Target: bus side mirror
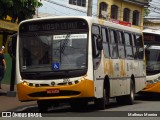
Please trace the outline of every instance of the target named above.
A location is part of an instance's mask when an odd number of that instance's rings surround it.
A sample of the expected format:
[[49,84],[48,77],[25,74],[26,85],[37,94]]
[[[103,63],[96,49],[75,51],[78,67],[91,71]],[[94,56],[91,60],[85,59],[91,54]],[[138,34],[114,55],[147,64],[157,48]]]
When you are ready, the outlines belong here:
[[102,40],[101,36],[98,36],[96,41],[97,43],[97,50],[102,50],[103,49]]
[[145,49],[145,54],[148,55],[150,54],[150,51],[147,49]]

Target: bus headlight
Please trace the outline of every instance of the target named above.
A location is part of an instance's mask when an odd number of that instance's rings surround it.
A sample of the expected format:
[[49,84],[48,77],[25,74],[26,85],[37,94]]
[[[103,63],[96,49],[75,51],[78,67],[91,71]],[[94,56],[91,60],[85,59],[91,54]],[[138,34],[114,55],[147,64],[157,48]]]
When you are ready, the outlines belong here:
[[30,84],[26,81],[23,81],[24,86],[25,85],[26,85]]
[[74,81],[76,85],[78,83],[80,82],[77,80]]
[[27,82],[28,81],[23,81],[23,84],[26,85],[31,86],[31,87],[35,86],[35,84]]
[[146,83],[148,84],[152,84],[155,83],[151,80],[147,80]]
[[34,86],[34,84],[33,83],[29,83],[29,86]]
[[147,80],[146,83],[149,84],[154,84],[158,82],[160,82],[160,77],[156,78],[158,79],[151,80]]
[[154,83],[160,82],[160,77],[158,77],[158,78],[154,80]]

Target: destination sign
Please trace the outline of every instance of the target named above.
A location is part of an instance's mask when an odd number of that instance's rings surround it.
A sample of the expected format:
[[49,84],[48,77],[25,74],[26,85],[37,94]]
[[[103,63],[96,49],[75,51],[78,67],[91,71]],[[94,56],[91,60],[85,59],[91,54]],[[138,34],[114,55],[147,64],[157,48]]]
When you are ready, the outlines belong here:
[[29,32],[43,31],[47,31],[62,30],[67,30],[82,29],[86,29],[86,30],[88,29],[88,25],[86,21],[82,19],[48,19],[44,20],[39,20],[26,22],[21,24],[20,27],[20,33]]
[[[67,38],[70,39],[80,39],[87,38],[87,34],[72,34]],[[54,35],[53,39],[55,40],[59,40],[66,39],[67,35]]]

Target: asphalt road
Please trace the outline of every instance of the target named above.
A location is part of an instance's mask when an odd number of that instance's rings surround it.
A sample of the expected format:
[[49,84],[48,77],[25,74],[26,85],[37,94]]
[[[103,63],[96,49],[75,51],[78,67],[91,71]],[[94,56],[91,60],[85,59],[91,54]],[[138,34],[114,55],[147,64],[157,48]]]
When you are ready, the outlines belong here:
[[[56,117],[58,120],[61,116],[64,119],[66,119],[66,117],[70,117],[73,118],[77,117],[80,119],[83,117],[92,117],[96,118],[100,120],[99,118],[106,118],[107,116],[107,119],[112,118],[114,117],[118,119],[119,118],[124,118],[128,117],[132,119],[133,118],[138,117],[143,118],[144,116],[144,120],[145,120],[151,117],[153,119],[160,119],[157,117],[160,117],[160,95],[155,95],[151,94],[147,95],[137,95],[135,100],[135,104],[133,105],[118,105],[114,98],[110,100],[110,105],[104,110],[96,110],[96,109],[93,103],[89,103],[88,107],[82,110],[78,110],[72,109],[69,105],[65,104],[63,104],[58,107],[51,107],[48,113],[43,113],[42,116],[43,117],[51,118]],[[13,111],[19,113],[38,113],[38,110],[37,105],[32,105],[30,106],[24,106],[20,108],[12,110]],[[69,120],[68,118],[67,120]],[[89,120],[88,118],[87,120]],[[93,120],[92,118],[91,120]]]

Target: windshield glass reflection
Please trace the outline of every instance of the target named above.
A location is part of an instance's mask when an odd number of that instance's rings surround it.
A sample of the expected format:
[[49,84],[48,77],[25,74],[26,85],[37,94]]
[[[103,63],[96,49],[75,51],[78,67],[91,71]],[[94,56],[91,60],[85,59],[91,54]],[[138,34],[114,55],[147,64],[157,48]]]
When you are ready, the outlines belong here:
[[87,42],[88,44],[87,37],[87,33],[83,32],[77,32],[79,33],[75,33],[47,34],[42,34],[38,33],[32,34],[24,34],[20,36],[20,64],[21,72],[26,72],[51,71],[70,70],[83,69],[87,67]]
[[149,46],[147,47],[146,45],[146,60],[147,70],[149,71],[153,70],[152,71],[160,70],[160,46]]

